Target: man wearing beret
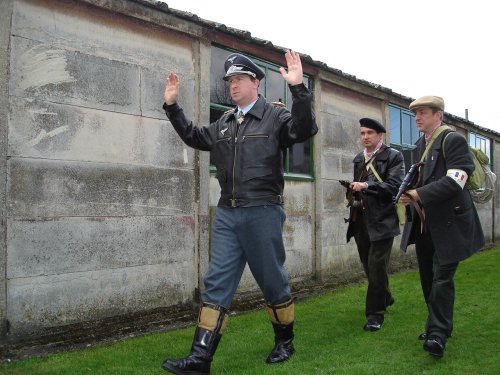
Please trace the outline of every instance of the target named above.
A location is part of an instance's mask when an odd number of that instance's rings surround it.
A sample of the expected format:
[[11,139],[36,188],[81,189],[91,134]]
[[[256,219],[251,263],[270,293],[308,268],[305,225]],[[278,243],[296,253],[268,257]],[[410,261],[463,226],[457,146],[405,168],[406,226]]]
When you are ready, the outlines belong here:
[[404,161],[401,152],[387,146],[383,142],[383,137],[386,131],[383,125],[376,120],[369,118],[363,118],[359,120],[360,126],[360,139],[364,150],[356,155],[354,159],[354,179],[350,186],[354,194],[356,204],[351,204],[349,222],[347,233],[347,242],[354,237],[358,250],[359,256],[368,280],[365,308],[366,322],[363,328],[367,331],[378,331],[383,324],[386,308],[394,303],[389,287],[388,268],[394,237],[400,233],[398,217],[391,198],[396,195],[404,176]]
[[[444,112],[444,100],[437,96],[424,96],[412,102],[408,108],[415,114],[416,126],[423,135],[417,142],[414,151],[414,160],[425,163],[420,167],[418,185],[401,197],[400,202],[407,204],[412,203],[412,220],[407,222],[404,229],[401,244],[403,251],[410,244],[415,243],[422,289],[428,310],[428,314],[425,331],[418,338],[424,340],[423,349],[433,356],[442,358],[447,340],[451,336],[453,325],[453,315],[455,294],[454,277],[459,262],[467,258],[484,246],[484,236],[476,210],[468,190],[464,188],[468,178],[475,168],[465,137],[442,124]],[[415,207],[421,208],[423,212],[422,218],[418,215]]]
[[210,264],[204,279],[205,290],[202,294],[198,323],[189,356],[179,360],[167,359],[161,366],[167,371],[177,374],[209,374],[211,362],[227,322],[229,309],[244,269],[247,263],[263,294],[274,332],[275,344],[267,359],[267,363],[285,362],[294,352],[293,340],[294,306],[285,265],[285,252],[282,233],[285,218],[283,203],[284,175],[282,150],[298,142],[305,142],[318,131],[312,107],[312,95],[302,82],[303,76],[300,55],[288,50],[285,54],[287,69],[280,68],[281,74],[289,86],[293,100],[292,110],[268,103],[258,92],[260,81],[265,78],[264,72],[246,56],[235,53],[229,55],[224,64],[225,76],[232,99],[236,107],[208,126],[198,127],[185,118],[183,111],[177,102],[180,83],[178,76],[172,73],[168,75],[164,95],[166,115],[181,138],[187,145],[200,150],[209,151],[217,170],[216,176],[222,189],[212,226]]

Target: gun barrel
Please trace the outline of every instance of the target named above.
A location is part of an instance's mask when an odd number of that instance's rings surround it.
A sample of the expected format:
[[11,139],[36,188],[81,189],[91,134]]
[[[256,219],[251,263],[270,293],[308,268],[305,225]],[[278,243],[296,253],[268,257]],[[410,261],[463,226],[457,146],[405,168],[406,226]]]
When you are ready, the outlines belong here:
[[419,162],[412,165],[409,170],[405,176],[396,196],[393,197],[393,204],[396,204],[404,193],[411,188],[415,181],[414,182],[416,175],[417,177],[418,169],[419,167],[424,164],[423,162]]

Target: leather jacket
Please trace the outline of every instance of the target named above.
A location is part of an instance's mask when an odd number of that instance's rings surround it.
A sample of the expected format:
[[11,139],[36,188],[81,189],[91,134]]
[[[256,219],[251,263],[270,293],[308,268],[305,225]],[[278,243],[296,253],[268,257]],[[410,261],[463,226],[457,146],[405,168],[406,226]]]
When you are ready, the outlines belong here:
[[[362,213],[356,216],[358,220],[364,220],[366,225],[370,241],[376,241],[386,239],[400,234],[399,223],[394,205],[392,199],[396,195],[404,177],[404,161],[401,152],[385,145],[383,145],[381,150],[377,153],[373,160],[373,166],[383,181],[380,183],[370,168],[366,173],[362,173],[362,169],[366,167],[363,152],[357,154],[353,160],[354,166],[354,181],[363,182],[367,182],[368,186],[362,196],[363,205],[361,209]],[[355,223],[352,220],[354,207],[351,211],[349,226],[347,232],[347,243],[353,235]]]
[[289,86],[293,101],[291,113],[287,108],[269,103],[260,95],[252,108],[246,115],[241,126],[236,120],[236,110],[227,111],[219,119],[207,126],[197,127],[185,118],[182,108],[176,103],[163,106],[167,116],[182,140],[189,146],[197,149],[211,152],[212,160],[218,170],[216,175],[221,188],[221,195],[218,206],[231,207],[246,207],[273,204],[282,204],[284,184],[283,150],[298,142],[303,142],[316,134],[318,130],[312,108],[312,94],[302,83],[294,86]]

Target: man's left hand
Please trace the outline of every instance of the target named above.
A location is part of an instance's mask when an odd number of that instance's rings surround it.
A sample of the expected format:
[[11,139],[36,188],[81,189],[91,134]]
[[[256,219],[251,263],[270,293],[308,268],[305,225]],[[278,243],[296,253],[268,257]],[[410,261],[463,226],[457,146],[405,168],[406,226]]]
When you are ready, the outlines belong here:
[[296,85],[302,83],[303,78],[303,74],[301,60],[299,54],[293,51],[288,50],[285,54],[285,58],[287,63],[287,71],[282,67],[280,68],[280,72],[286,82],[290,85]]

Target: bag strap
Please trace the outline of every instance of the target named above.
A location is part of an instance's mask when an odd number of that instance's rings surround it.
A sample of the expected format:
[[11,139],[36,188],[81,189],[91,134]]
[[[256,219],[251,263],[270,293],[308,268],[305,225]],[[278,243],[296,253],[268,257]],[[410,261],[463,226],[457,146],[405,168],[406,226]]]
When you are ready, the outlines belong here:
[[451,130],[451,128],[450,127],[446,125],[443,125],[437,128],[430,140],[427,144],[421,158],[420,162],[422,162],[424,161],[427,154],[435,140],[443,131],[447,130]]
[[444,144],[446,139],[448,136],[452,131],[451,131],[447,133],[443,139],[442,144],[443,156],[446,160],[445,151]]
[[378,154],[384,150],[386,150],[388,147],[383,144],[367,161],[365,158],[365,161],[361,168],[362,172],[366,170],[368,166],[372,171],[379,182],[380,182],[384,181],[380,178],[380,176],[375,169],[373,165],[373,162]]
[[383,181],[380,176],[376,170],[373,165],[373,159],[369,164],[369,166],[375,176],[379,182],[383,182]]

